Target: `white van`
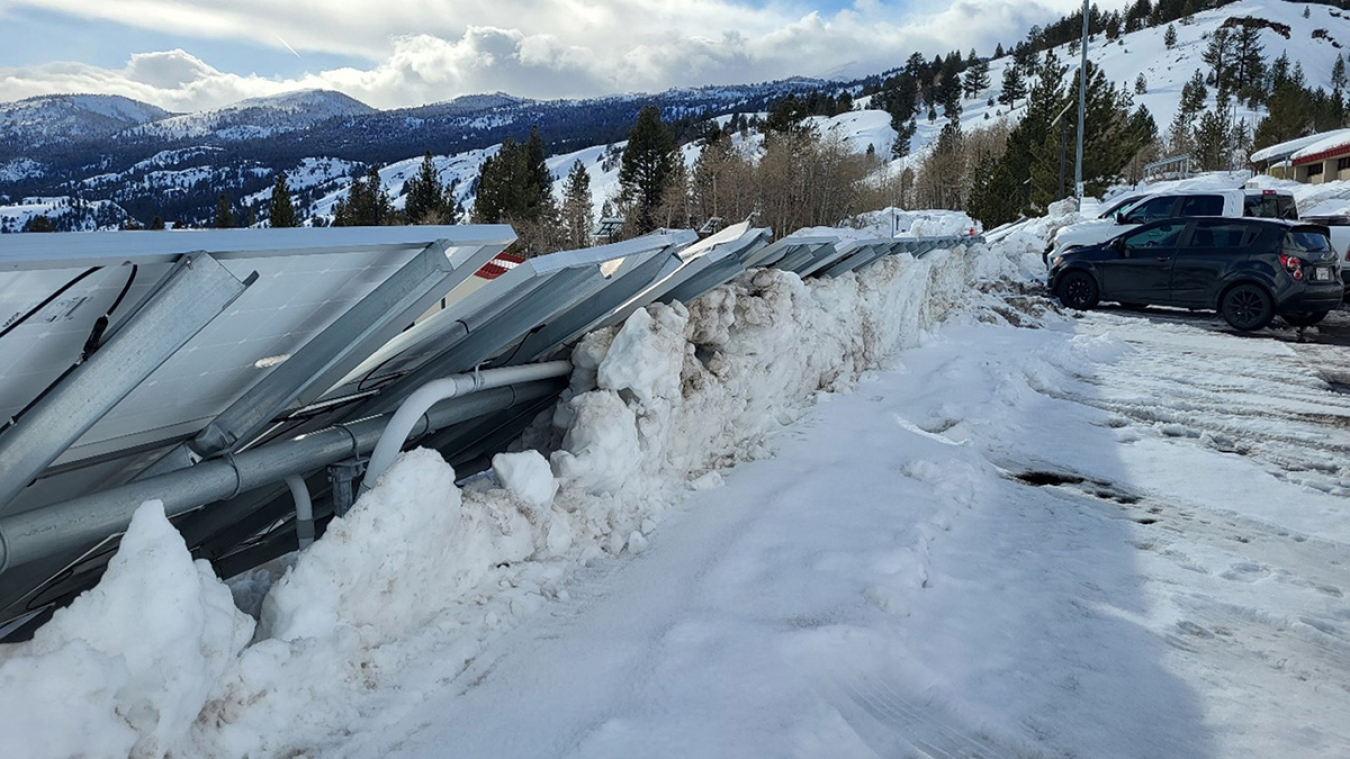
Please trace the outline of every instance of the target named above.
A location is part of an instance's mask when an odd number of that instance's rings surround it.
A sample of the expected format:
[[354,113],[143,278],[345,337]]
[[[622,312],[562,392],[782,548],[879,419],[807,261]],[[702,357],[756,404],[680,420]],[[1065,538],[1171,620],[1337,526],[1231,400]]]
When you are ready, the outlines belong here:
[[1227,189],[1217,190],[1164,192],[1145,196],[1108,217],[1086,221],[1059,229],[1044,254],[1046,262],[1059,253],[1078,247],[1100,243],[1129,231],[1142,224],[1174,217],[1204,216],[1277,218],[1297,221],[1298,215],[1295,200],[1290,192],[1270,189]]

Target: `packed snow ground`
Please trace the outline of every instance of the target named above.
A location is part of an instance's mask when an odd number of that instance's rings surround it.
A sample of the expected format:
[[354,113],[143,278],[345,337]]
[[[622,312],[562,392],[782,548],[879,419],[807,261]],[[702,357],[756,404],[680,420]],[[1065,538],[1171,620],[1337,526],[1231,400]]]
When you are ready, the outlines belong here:
[[1350,755],[1350,601],[1350,519],[1343,507],[1350,488],[1350,401],[1307,368],[1288,343],[1106,312],[1065,315],[1034,293],[1046,231],[1065,214],[1002,233],[999,244],[881,262],[859,275],[806,282],[776,271],[751,272],[690,305],[640,310],[622,328],[589,335],[576,351],[572,390],[521,446],[462,487],[434,453],[408,453],[324,538],[292,560],[231,582],[234,599],[187,551],[153,503],[142,508],[103,584],[56,617],[32,642],[0,648],[0,756],[765,756],[862,757],[875,755],[1169,757]]

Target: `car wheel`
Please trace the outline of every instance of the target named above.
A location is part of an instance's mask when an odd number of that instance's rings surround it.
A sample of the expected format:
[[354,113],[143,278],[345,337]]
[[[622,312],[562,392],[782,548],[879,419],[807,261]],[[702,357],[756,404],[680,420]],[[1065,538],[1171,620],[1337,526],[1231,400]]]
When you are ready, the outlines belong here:
[[1245,282],[1234,287],[1224,294],[1220,304],[1220,311],[1227,322],[1236,329],[1244,331],[1258,330],[1264,328],[1272,321],[1274,314],[1273,300],[1263,287]]
[[1064,275],[1059,284],[1058,293],[1059,299],[1064,306],[1078,310],[1086,310],[1095,307],[1099,301],[1099,289],[1094,277],[1087,272],[1080,270],[1074,270]]
[[1322,321],[1327,315],[1329,311],[1306,311],[1304,312],[1296,312],[1281,314],[1281,318],[1287,323],[1292,326],[1301,328],[1314,325]]

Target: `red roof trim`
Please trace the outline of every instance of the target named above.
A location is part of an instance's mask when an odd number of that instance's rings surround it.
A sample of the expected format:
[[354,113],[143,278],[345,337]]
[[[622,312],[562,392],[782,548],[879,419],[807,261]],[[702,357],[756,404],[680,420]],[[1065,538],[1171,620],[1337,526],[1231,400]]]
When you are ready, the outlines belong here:
[[506,273],[525,260],[521,257],[505,253],[500,253],[474,274],[481,278],[492,280]]
[[1339,157],[1343,155],[1350,156],[1350,142],[1339,146],[1310,155],[1293,160],[1293,165],[1298,166],[1320,162],[1328,158]]

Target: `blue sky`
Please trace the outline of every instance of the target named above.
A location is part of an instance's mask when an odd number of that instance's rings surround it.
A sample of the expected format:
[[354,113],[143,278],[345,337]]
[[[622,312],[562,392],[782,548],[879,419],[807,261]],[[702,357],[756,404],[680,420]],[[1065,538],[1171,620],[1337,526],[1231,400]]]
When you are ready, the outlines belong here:
[[243,99],[307,88],[335,89],[379,108],[414,106],[467,94],[501,91],[528,97],[578,97],[625,92],[652,92],[675,86],[733,84],[800,76],[857,76],[896,66],[916,50],[928,56],[952,50],[988,52],[1021,38],[1032,24],[1045,23],[1078,6],[1074,0],[788,0],[750,3],[721,0],[287,0],[0,0],[0,101],[54,93],[89,92],[119,94],[181,112],[222,106]]

